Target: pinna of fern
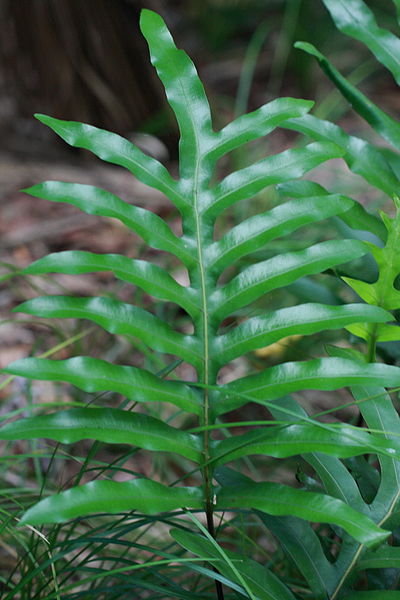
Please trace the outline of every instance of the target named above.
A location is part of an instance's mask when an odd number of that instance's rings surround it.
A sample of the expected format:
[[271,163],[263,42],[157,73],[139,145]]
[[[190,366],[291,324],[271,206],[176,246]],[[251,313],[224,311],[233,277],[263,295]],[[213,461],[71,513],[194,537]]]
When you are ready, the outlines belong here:
[[[118,135],[88,125],[37,114],[37,118],[73,146],[87,149],[103,160],[128,169],[136,178],[165,194],[181,214],[183,235],[178,238],[161,218],[150,211],[130,205],[108,191],[86,185],[49,181],[24,190],[29,194],[56,202],[67,202],[88,213],[116,218],[152,247],[175,255],[188,271],[190,284],[184,288],[162,268],[145,261],[112,254],[70,251],[47,255],[24,270],[31,275],[54,272],[74,274],[105,270],[161,300],[178,304],[193,322],[194,334],[181,334],[173,326],[140,307],[103,297],[45,296],[25,302],[16,310],[42,318],[86,318],[114,334],[137,336],[154,351],[172,355],[192,365],[197,373],[197,383],[165,380],[144,369],[116,364],[85,356],[62,360],[27,358],[12,363],[3,372],[34,379],[68,382],[89,393],[111,390],[137,402],[163,401],[199,418],[197,432],[184,431],[140,413],[101,407],[73,409],[18,420],[0,428],[0,439],[24,439],[44,437],[68,443],[87,438],[110,443],[128,443],[153,452],[164,451],[181,454],[193,462],[202,475],[202,486],[168,486],[143,477],[124,482],[110,480],[94,481],[45,498],[24,513],[22,524],[56,523],[93,513],[137,510],[148,515],[183,508],[206,511],[209,534],[214,538],[213,511],[255,509],[266,515],[329,523],[367,547],[383,542],[391,534],[371,519],[362,504],[351,505],[348,497],[337,494],[327,479],[320,493],[269,482],[244,481],[239,485],[213,483],[214,468],[253,453],[281,458],[310,452],[321,463],[351,457],[373,451],[383,457],[400,459],[400,445],[382,435],[343,425],[334,427],[311,418],[288,395],[304,389],[333,390],[350,385],[399,386],[400,368],[381,364],[367,364],[341,357],[329,357],[281,364],[223,385],[218,385],[218,372],[234,358],[293,334],[310,335],[325,330],[352,326],[356,323],[384,324],[393,318],[384,308],[361,303],[339,306],[309,303],[267,312],[243,322],[226,332],[220,328],[224,320],[263,296],[300,279],[363,256],[369,251],[368,245],[357,240],[327,240],[300,251],[284,253],[240,269],[239,260],[278,237],[290,234],[303,226],[350,212],[368,220],[368,216],[354,201],[339,194],[309,195],[291,200],[236,225],[221,238],[214,240],[214,222],[225,209],[258,193],[267,186],[295,180],[328,159],[343,156],[343,150],[331,142],[317,142],[268,157],[231,174],[215,185],[211,183],[217,161],[235,148],[266,135],[289,119],[301,120],[312,107],[312,102],[283,97],[239,118],[217,132],[213,130],[210,111],[204,88],[189,57],[177,48],[160,15],[144,9],[140,26],[150,48],[151,59],[164,86],[180,128],[179,179],[174,179],[164,166]],[[248,433],[216,442],[209,433],[222,416],[252,400],[281,415],[279,424],[267,427],[263,425]],[[284,599],[295,596],[267,569],[271,589],[275,587]],[[238,273],[225,283],[218,283],[226,268],[236,264]]]
[[[393,537],[376,551],[371,552],[355,540],[345,536],[333,566],[324,564],[324,555],[308,562],[298,546],[300,535],[308,550],[316,548],[315,541],[304,523],[295,522],[289,516],[284,523],[263,513],[262,518],[280,539],[289,555],[295,548],[297,566],[318,598],[355,600],[363,596],[381,600],[397,597],[399,581],[400,550],[398,541],[400,496],[399,488],[400,466],[396,459],[377,454],[377,463],[372,458],[354,457],[345,461],[345,466],[334,457],[311,455],[303,456],[315,470],[328,493],[345,498],[357,509],[368,514],[378,524],[393,531]],[[399,308],[398,280],[400,269],[398,254],[399,224],[399,204],[398,197],[400,166],[398,151],[400,147],[400,124],[350,82],[312,44],[301,42],[296,45],[316,58],[322,69],[357,113],[368,122],[376,134],[392,145],[394,149],[377,145],[347,133],[338,126],[310,115],[286,121],[283,126],[300,132],[317,141],[332,140],[341,147],[344,153],[343,158],[351,170],[394,201],[394,216],[390,217],[382,210],[379,218],[354,208],[339,217],[348,227],[373,234],[374,243],[369,243],[370,251],[376,263],[378,276],[371,272],[366,282],[353,276],[342,278],[366,303],[393,311]],[[400,83],[400,40],[395,33],[379,26],[371,9],[363,0],[323,0],[336,26],[344,33],[365,44],[379,62],[388,69],[396,82]],[[385,439],[397,442],[400,435],[400,419],[393,401],[382,385],[351,385],[351,392],[359,407],[362,420],[370,431],[383,431]],[[331,356],[350,359],[364,365],[374,361],[379,342],[399,341],[399,324],[359,322],[346,326],[349,331],[366,342],[367,348],[365,354],[354,349],[328,348]],[[283,183],[281,190],[300,198],[313,194],[327,197],[331,193],[313,182]],[[368,581],[368,592],[353,591],[361,580]],[[398,15],[400,6],[396,0],[394,4]],[[359,239],[361,231],[352,234]],[[274,415],[279,418],[279,410]]]

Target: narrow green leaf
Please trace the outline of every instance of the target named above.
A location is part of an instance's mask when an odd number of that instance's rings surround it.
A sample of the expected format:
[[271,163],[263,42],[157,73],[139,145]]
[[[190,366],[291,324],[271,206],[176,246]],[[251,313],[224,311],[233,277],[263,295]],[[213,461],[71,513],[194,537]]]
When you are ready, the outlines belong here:
[[199,531],[205,536],[206,540],[210,543],[212,547],[221,558],[222,561],[230,566],[232,571],[235,576],[240,582],[242,588],[251,600],[257,600],[254,596],[251,590],[244,579],[241,574],[236,568],[234,564],[222,547],[218,543],[208,530],[198,519],[192,512],[186,511],[189,517],[193,522],[196,526]]
[[376,435],[368,434],[365,430],[353,428],[344,424],[332,425],[328,428],[307,423],[284,426],[275,426],[267,428],[258,428],[241,435],[233,436],[215,443],[212,452],[213,461],[215,465],[220,465],[244,456],[259,454],[282,458],[308,453],[320,452],[341,458],[345,458],[373,452],[393,455],[395,459],[400,460],[400,445]]
[[366,254],[368,248],[364,243],[354,240],[330,240],[312,246],[304,250],[279,255],[265,261],[260,262],[245,269],[224,286],[215,290],[210,299],[210,306],[212,306],[212,313],[214,320],[221,320],[230,314],[254,301],[271,290],[285,286],[303,276],[318,273],[330,267],[350,261]]
[[268,186],[300,177],[323,162],[333,158],[337,158],[343,156],[343,150],[328,141],[327,143],[314,143],[304,147],[287,150],[281,153],[263,159],[245,168],[228,175],[210,194],[204,196],[205,200],[202,205],[201,210],[209,219],[214,218],[221,212],[238,201],[249,198],[253,196]]
[[[217,413],[221,414],[237,408],[250,400],[261,404],[264,402],[282,397],[291,392],[307,389],[332,390],[351,385],[381,385],[387,387],[395,387],[400,386],[400,368],[379,363],[365,364],[358,364],[349,360],[337,358],[323,358],[302,362],[287,362],[267,369],[262,373],[245,377],[234,381],[224,386],[224,393],[218,401]],[[246,395],[247,399],[239,396],[234,397],[236,393]]]
[[76,408],[55,413],[22,419],[0,427],[0,439],[5,440],[48,438],[67,444],[71,444],[83,439],[89,439],[101,441],[106,443],[129,444],[152,451],[161,451],[174,452],[198,463],[202,461],[201,444],[200,438],[170,426],[158,419],[143,414],[110,408]]
[[291,129],[308,136],[312,139],[320,141],[328,141],[332,142],[344,150],[343,158],[351,170],[355,173],[361,176],[369,183],[391,196],[398,193],[398,180],[382,153],[371,144],[360,138],[348,135],[345,131],[338,126],[328,121],[320,119],[311,115],[307,115],[298,119],[293,119],[286,121],[282,124],[283,128]]
[[[322,54],[311,44],[307,42],[297,42],[294,46],[312,55],[317,59],[322,69],[352,106],[379,134],[396,147],[400,149],[400,124],[381,109],[370,100],[344,77],[340,73],[329,61],[326,57]],[[400,74],[400,67],[398,71]]]
[[231,508],[245,509],[250,508],[257,509],[272,515],[283,516],[290,515],[314,522],[331,523],[341,527],[359,542],[371,547],[382,542],[391,534],[380,528],[367,516],[355,510],[340,500],[322,494],[307,492],[276,483],[264,482],[236,486],[232,488],[226,487],[220,491],[217,497],[216,510]]
[[60,523],[71,519],[96,513],[104,513],[113,514],[126,511],[137,510],[144,514],[155,514],[185,507],[199,510],[203,506],[202,489],[194,487],[167,487],[157,482],[142,478],[123,482],[118,482],[106,480],[100,481],[93,481],[87,484],[79,486],[44,499],[29,509],[22,517],[20,524],[38,525],[48,523]]
[[162,18],[155,12],[146,9],[141,12],[140,24],[141,30],[149,45],[151,61],[156,69],[157,73],[165,88],[168,101],[173,109],[178,122],[181,135],[179,156],[181,178],[186,181],[181,182],[182,198],[187,184],[191,186],[197,166],[200,153],[204,153],[213,144],[214,134],[212,127],[210,109],[203,85],[191,60],[184,51],[176,48],[174,41]]
[[201,355],[198,340],[193,336],[181,334],[171,328],[168,324],[141,308],[112,299],[101,297],[79,298],[64,296],[48,296],[35,298],[23,303],[13,310],[47,318],[76,318],[87,319],[96,323],[111,333],[126,335],[137,336],[152,348],[158,351],[173,354],[194,365],[198,365]]
[[180,286],[163,268],[146,261],[134,259],[116,254],[99,254],[81,251],[65,251],[47,255],[28,266],[23,272],[27,274],[36,274],[57,272],[62,273],[75,274],[100,271],[111,271],[119,279],[137,286],[157,298],[176,303],[187,311],[193,317],[197,317],[199,310],[196,300],[196,293],[192,288]]
[[[389,31],[378,26],[373,13],[367,5],[361,0],[323,0],[324,3],[339,30],[365,44],[368,49],[374,54],[377,60],[390,70],[398,85],[400,85],[400,39]],[[396,2],[398,9],[400,5]]]
[[162,218],[148,210],[128,204],[115,195],[105,190],[89,185],[56,181],[47,181],[22,190],[27,194],[55,202],[63,202],[71,204],[88,214],[105,216],[117,219],[137,234],[150,246],[173,254],[180,258],[184,264],[189,265],[194,262],[194,252],[191,248],[189,240],[180,238],[176,236]]
[[309,523],[301,519],[290,516],[286,517],[272,516],[262,512],[257,511],[257,515],[273,534],[283,548],[288,557],[294,561],[297,567],[304,577],[316,598],[325,598],[328,590],[332,589],[337,579],[334,567],[327,559],[322,548],[320,540]]
[[15,361],[2,370],[3,372],[32,379],[68,382],[89,393],[108,391],[117,392],[135,402],[169,402],[185,411],[199,415],[202,411],[200,396],[195,389],[183,383],[162,379],[143,369],[129,366],[115,365],[99,359],[89,357],[80,356],[64,360],[53,360],[38,358],[26,358]]
[[291,201],[278,206],[264,213],[259,214],[246,220],[234,227],[220,240],[210,245],[204,255],[207,268],[219,273],[224,269],[243,256],[261,249],[266,243],[276,238],[292,233],[301,227],[341,213],[350,209],[354,204],[353,200],[337,195],[328,195],[328,197],[309,197]]
[[342,277],[342,280],[346,283],[366,302],[373,305],[378,305],[379,303],[376,287],[372,284],[359,280],[354,279],[349,277]]
[[[360,403],[360,411],[368,427],[381,430],[384,437],[395,445],[400,438],[400,426],[398,414],[388,393],[378,385],[362,385],[352,387],[352,393],[356,401],[364,400]],[[400,503],[400,463],[392,457],[378,455],[381,477],[380,484],[376,495],[370,507],[377,519],[386,521]],[[382,386],[388,385],[382,381]]]
[[[315,453],[303,454],[302,457],[313,469],[322,483],[324,490],[327,494],[347,503],[355,509],[364,512],[369,512],[352,472],[349,471],[342,461],[335,457],[321,452],[313,452]],[[379,456],[383,455],[378,453]]]
[[376,342],[391,342],[400,340],[400,327],[397,325],[387,325],[379,324],[379,327],[372,328],[371,326],[364,323],[357,323],[357,324],[346,326],[347,330],[354,335],[368,341],[373,333]]
[[302,335],[309,335],[323,330],[343,328],[350,323],[378,322],[382,323],[394,319],[390,312],[363,304],[352,304],[341,306],[331,306],[313,303],[309,303],[267,312],[260,317],[249,318],[227,333],[216,337],[212,345],[212,356],[218,363],[222,364],[232,360],[252,350],[272,344],[285,337],[297,334],[300,330]]
[[[387,381],[383,380],[379,383],[369,385],[365,384],[354,386],[351,390],[355,400],[360,402],[359,406],[362,415],[368,427],[374,430],[382,431],[383,436],[397,444],[400,437],[400,424],[398,414],[389,395],[384,388],[390,385]],[[379,520],[388,518],[393,512],[400,499],[400,462],[385,456],[378,456],[380,466],[381,478],[379,488],[370,508]],[[349,349],[329,346],[328,350],[331,355],[340,357],[349,355]],[[351,354],[353,360],[365,365],[365,355],[356,356],[354,349]],[[370,368],[374,365],[366,364]]]
[[126,139],[114,133],[106,131],[90,125],[72,121],[61,120],[41,114],[34,114],[38,120],[49,127],[71,146],[86,149],[90,151],[103,160],[125,168],[141,181],[165,194],[176,206],[180,210],[185,210],[187,202],[178,189],[177,183],[171,176],[165,167],[155,159],[145,154],[133,144]]
[[[360,512],[366,512],[368,509],[365,504],[355,480],[341,460],[333,456],[318,452],[302,454],[302,458],[312,466],[322,483],[327,494],[345,502]],[[290,396],[288,395],[269,406],[269,409],[276,420],[283,420],[295,422],[301,422],[305,419],[309,420],[309,416],[303,407]],[[289,415],[287,411],[291,411]]]
[[361,570],[373,568],[400,568],[400,547],[386,546],[382,546],[376,550],[363,555],[362,559],[357,564],[357,569]]
[[[351,202],[349,209],[344,211],[339,214],[339,219],[344,222],[347,226],[353,229],[363,230],[372,233],[384,242],[387,237],[387,232],[385,227],[381,220],[376,216],[370,213],[357,201],[344,195],[340,195],[341,199]],[[284,183],[277,186],[277,190],[282,194],[296,198],[308,198],[314,196],[322,196],[327,203],[331,202],[330,198],[334,197],[321,185],[311,181],[305,180]]]
[[215,161],[227,153],[251,141],[267,135],[284,121],[291,118],[301,117],[307,113],[312,107],[314,102],[299,99],[289,98],[278,98],[251,112],[243,115],[231,122],[215,135],[216,145],[210,152],[212,159]]
[[249,589],[255,596],[258,600],[294,600],[294,596],[290,591],[269,569],[255,561],[248,558],[242,555],[223,548],[223,552],[234,565],[234,569],[230,566],[228,562],[221,559],[221,555],[211,542],[204,537],[197,534],[190,533],[181,529],[171,529],[170,534],[177,543],[187,550],[209,562],[218,569],[218,571],[226,577],[241,584],[241,582],[236,575],[235,570],[240,574]]

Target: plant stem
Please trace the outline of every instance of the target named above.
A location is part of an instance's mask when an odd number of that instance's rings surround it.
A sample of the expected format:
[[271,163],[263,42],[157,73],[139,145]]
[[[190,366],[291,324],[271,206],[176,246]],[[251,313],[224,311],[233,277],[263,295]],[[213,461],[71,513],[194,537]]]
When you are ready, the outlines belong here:
[[[212,481],[213,475],[213,466],[209,463],[210,459],[210,454],[209,450],[210,444],[210,430],[206,429],[203,433],[203,450],[204,460],[206,464],[203,470],[204,491],[205,503],[205,509],[207,528],[211,536],[216,540],[216,537],[213,512],[214,512],[213,503],[213,485]],[[202,425],[207,426],[211,424],[210,420],[209,399],[209,389],[204,389],[204,399]],[[215,586],[218,600],[224,600],[224,594],[221,582],[216,580],[215,581]],[[205,383],[210,383],[209,378],[209,370],[207,365],[205,372],[207,375]],[[217,573],[220,572],[213,566],[213,570]]]
[[376,361],[376,335],[373,334],[376,332],[370,334],[372,335],[369,338],[368,343],[367,362],[371,363]]
[[[198,381],[206,385],[216,385],[216,374],[210,362],[209,342],[210,336],[214,336],[216,332],[211,330],[208,305],[208,293],[215,288],[216,282],[206,272],[203,254],[203,246],[207,240],[210,244],[213,239],[208,239],[212,234],[206,224],[202,222],[197,206],[199,190],[196,184],[195,189],[195,201],[194,212],[195,216],[198,260],[198,271],[196,275],[196,282],[199,288],[201,303],[201,317],[196,325],[196,329],[203,344],[203,367],[198,373]],[[204,499],[207,528],[211,536],[216,539],[213,513],[213,499],[214,495],[212,482],[213,474],[213,468],[210,462],[210,437],[211,433],[208,426],[213,424],[210,418],[210,403],[209,390],[205,387],[203,398],[203,410],[200,425],[205,427],[203,434],[203,454],[205,465],[202,472],[204,487]],[[218,600],[224,600],[224,594],[222,585],[220,581],[215,580],[215,587]],[[217,569],[213,567],[214,572],[218,573]]]
[[[213,509],[212,498],[207,498],[206,510],[207,528],[210,534],[214,539],[216,538],[215,531],[213,513]],[[224,600],[224,594],[221,582],[216,580],[215,581],[215,586],[218,600]],[[213,572],[219,573],[219,571],[213,566]]]

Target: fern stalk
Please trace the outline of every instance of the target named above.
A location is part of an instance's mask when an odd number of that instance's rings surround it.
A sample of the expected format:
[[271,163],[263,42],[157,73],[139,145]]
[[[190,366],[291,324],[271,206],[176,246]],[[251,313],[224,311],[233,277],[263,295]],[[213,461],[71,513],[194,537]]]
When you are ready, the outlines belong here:
[[[198,209],[198,202],[197,179],[196,181],[194,195],[193,211],[195,216],[198,263],[198,271],[195,276],[199,285],[201,300],[200,322],[195,325],[195,332],[202,344],[203,350],[203,364],[197,373],[198,381],[204,385],[203,394],[203,409],[199,424],[203,429],[203,449],[204,465],[202,472],[204,491],[204,501],[207,526],[209,532],[213,539],[217,539],[214,524],[214,511],[213,466],[211,461],[210,446],[211,426],[215,425],[215,419],[212,418],[210,408],[210,394],[208,386],[216,385],[216,372],[210,360],[209,338],[213,339],[216,334],[215,328],[211,326],[209,318],[208,301],[208,290],[214,288],[216,282],[212,281],[213,285],[206,285],[210,283],[210,276],[207,283],[203,254],[203,244],[206,239],[210,245],[212,239],[205,238],[205,233],[209,228],[205,227]],[[216,591],[218,600],[225,599],[221,581],[215,580]]]

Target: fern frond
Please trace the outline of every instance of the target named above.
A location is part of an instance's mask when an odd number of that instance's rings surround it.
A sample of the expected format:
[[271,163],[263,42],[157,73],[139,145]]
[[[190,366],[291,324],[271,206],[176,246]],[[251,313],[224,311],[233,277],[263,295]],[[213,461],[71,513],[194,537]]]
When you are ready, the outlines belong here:
[[[184,309],[193,326],[193,334],[183,334],[161,318],[137,306],[103,297],[85,298],[50,296],[26,301],[16,310],[44,318],[89,319],[113,334],[138,337],[155,351],[170,354],[194,366],[198,377],[194,383],[167,381],[142,369],[109,363],[86,356],[60,361],[31,358],[11,363],[4,372],[36,379],[66,381],[88,392],[111,390],[139,402],[166,401],[199,418],[201,436],[178,430],[156,419],[111,408],[75,409],[19,421],[0,428],[0,439],[48,437],[68,443],[86,437],[112,443],[127,442],[147,450],[176,452],[194,461],[203,478],[203,486],[171,488],[143,478],[127,482],[95,481],[42,500],[27,512],[22,523],[58,522],[96,512],[117,512],[136,509],[147,514],[182,508],[205,510],[211,539],[214,535],[213,510],[254,509],[279,518],[286,515],[334,525],[367,546],[382,542],[390,534],[368,517],[364,503],[351,508],[349,496],[338,497],[339,492],[326,477],[326,493],[316,493],[268,482],[216,486],[213,482],[215,464],[257,452],[273,456],[292,456],[307,452],[321,458],[315,469],[323,481],[322,469],[329,464],[341,474],[339,457],[355,456],[372,449],[384,459],[399,448],[393,442],[357,429],[324,427],[307,415],[307,424],[291,424],[286,428],[264,429],[216,443],[209,436],[217,417],[252,400],[277,411],[291,392],[309,389],[335,390],[347,385],[400,386],[400,369],[392,366],[362,363],[344,358],[324,358],[282,364],[218,387],[218,371],[230,361],[254,349],[294,334],[311,335],[320,331],[366,323],[385,328],[392,315],[380,307],[360,305],[334,306],[312,303],[259,315],[222,334],[218,330],[224,319],[275,290],[366,254],[370,246],[357,240],[327,240],[241,268],[239,260],[270,241],[330,217],[354,214],[354,222],[370,223],[368,216],[352,199],[313,187],[313,193],[305,192],[306,183],[291,183],[328,159],[342,157],[368,179],[371,165],[384,164],[378,185],[393,191],[395,176],[380,153],[366,143],[347,135],[339,129],[306,115],[312,104],[305,100],[278,99],[238,119],[218,132],[213,130],[211,112],[203,85],[189,56],[177,48],[161,16],[144,9],[140,25],[149,45],[151,58],[176,117],[180,130],[179,179],[174,179],[165,167],[118,135],[87,125],[37,114],[37,118],[72,146],[87,149],[103,160],[126,168],[139,180],[165,194],[181,214],[183,235],[178,238],[161,218],[144,209],[127,204],[110,192],[91,186],[50,181],[27,189],[27,194],[70,204],[88,213],[116,218],[152,247],[173,254],[188,270],[190,285],[183,288],[162,267],[117,255],[85,252],[64,252],[43,258],[26,269],[29,274],[59,272],[71,274],[105,270],[161,300],[171,302]],[[273,130],[277,125],[315,133],[317,142],[269,156],[212,184],[218,158]],[[215,220],[224,210],[274,184],[288,184],[293,200],[240,223],[216,241],[214,237]],[[238,272],[228,283],[219,283],[220,275],[235,263]],[[271,576],[268,585],[275,585],[291,598],[290,590]],[[313,569],[309,561],[305,570]]]

